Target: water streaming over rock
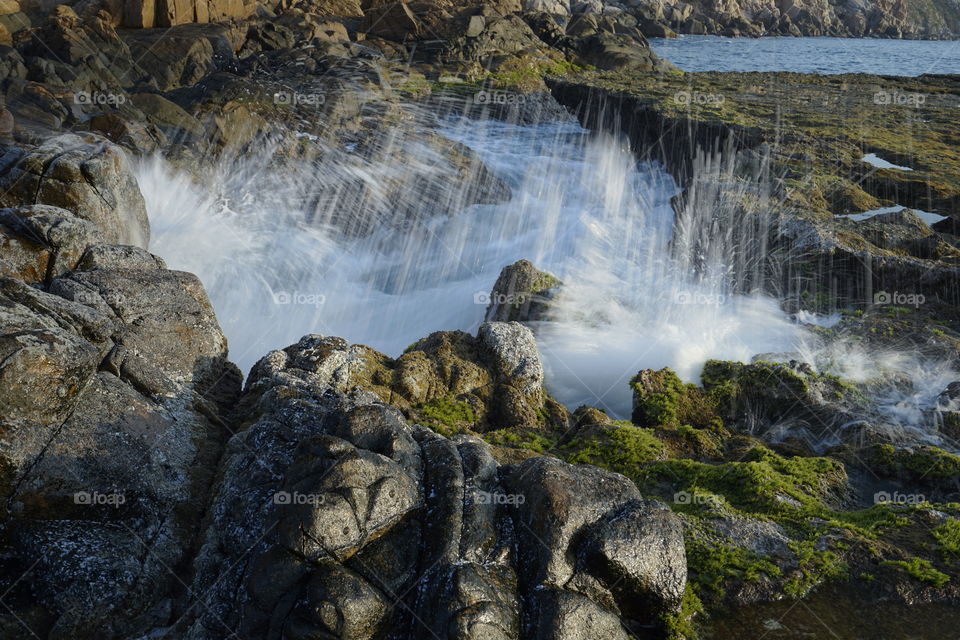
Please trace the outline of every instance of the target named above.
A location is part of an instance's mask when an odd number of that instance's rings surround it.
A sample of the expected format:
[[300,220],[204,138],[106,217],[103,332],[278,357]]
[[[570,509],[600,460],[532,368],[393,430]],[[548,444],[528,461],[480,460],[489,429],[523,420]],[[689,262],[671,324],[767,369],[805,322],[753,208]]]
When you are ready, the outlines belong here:
[[[879,364],[854,346],[828,347],[782,310],[776,299],[762,295],[762,255],[777,203],[769,200],[770,219],[736,220],[734,199],[722,187],[730,168],[721,154],[697,159],[696,180],[675,212],[670,200],[680,191],[661,164],[637,161],[628,146],[615,136],[589,133],[570,121],[524,126],[493,120],[450,119],[441,123],[440,133],[473,149],[491,172],[508,184],[513,196],[500,203],[478,204],[476,179],[456,181],[433,145],[407,135],[385,135],[374,150],[324,149],[324,159],[278,170],[268,146],[257,158],[222,159],[199,184],[156,160],[141,166],[140,179],[155,232],[152,250],[168,259],[170,266],[198,273],[207,287],[238,364],[245,370],[267,351],[290,344],[307,332],[337,335],[396,356],[411,343],[433,331],[459,329],[474,332],[483,320],[490,288],[502,267],[524,258],[565,281],[548,320],[535,325],[551,392],[571,408],[584,404],[602,407],[619,417],[630,417],[628,380],[640,369],[670,366],[686,380],[697,382],[703,362],[711,358],[749,361],[757,354],[786,354],[855,378]],[[893,424],[919,424],[951,371],[922,366],[902,353],[895,363],[924,388],[884,388],[880,395]],[[737,187],[769,201],[763,167],[758,166],[756,182]],[[421,184],[423,192],[389,190],[388,184]],[[399,223],[389,212],[402,209]]]

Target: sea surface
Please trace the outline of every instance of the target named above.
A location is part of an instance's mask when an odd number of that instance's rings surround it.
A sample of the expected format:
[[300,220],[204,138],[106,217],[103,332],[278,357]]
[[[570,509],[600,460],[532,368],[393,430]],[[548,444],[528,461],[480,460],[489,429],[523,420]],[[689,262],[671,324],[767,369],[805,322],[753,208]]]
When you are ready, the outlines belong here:
[[785,71],[826,74],[861,73],[906,76],[917,76],[925,74],[960,74],[960,41],[925,41],[878,39],[769,37],[765,38],[730,38],[718,36],[696,36],[688,35],[672,39],[651,39],[650,43],[655,52],[684,71]]

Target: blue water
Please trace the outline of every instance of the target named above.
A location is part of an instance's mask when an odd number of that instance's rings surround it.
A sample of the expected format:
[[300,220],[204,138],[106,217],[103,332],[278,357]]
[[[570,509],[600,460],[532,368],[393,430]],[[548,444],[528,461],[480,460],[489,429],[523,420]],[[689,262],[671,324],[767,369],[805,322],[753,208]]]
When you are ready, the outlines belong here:
[[960,41],[925,41],[878,39],[768,37],[764,38],[729,38],[717,36],[682,36],[675,39],[651,39],[650,44],[656,53],[685,71],[787,71],[824,74],[857,73],[908,76],[918,76],[924,74],[960,74]]

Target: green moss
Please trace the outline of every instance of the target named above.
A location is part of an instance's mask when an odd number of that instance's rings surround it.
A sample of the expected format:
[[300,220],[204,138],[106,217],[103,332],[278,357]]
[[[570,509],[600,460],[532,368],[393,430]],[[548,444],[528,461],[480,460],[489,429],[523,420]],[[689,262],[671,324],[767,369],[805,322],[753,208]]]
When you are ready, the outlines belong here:
[[937,588],[943,588],[950,580],[949,576],[935,569],[930,562],[924,559],[916,557],[912,557],[905,561],[884,561],[881,565],[896,567],[902,570],[918,581],[932,585]]
[[565,76],[583,71],[584,68],[564,60],[556,60],[526,57],[521,57],[509,60],[496,71],[489,74],[486,79],[493,87],[505,89],[514,89],[524,92],[540,90],[544,89],[543,76]]
[[696,640],[698,634],[693,622],[696,617],[704,612],[704,606],[689,582],[685,585],[685,591],[679,612],[666,614],[662,622],[666,632],[667,640]]
[[827,580],[841,578],[847,575],[848,568],[846,564],[840,561],[836,553],[828,550],[821,551],[816,548],[815,541],[801,541],[789,543],[789,547],[797,556],[798,566],[800,575],[787,581],[784,586],[784,593],[798,599],[803,597],[815,586]]
[[448,398],[437,398],[417,407],[425,423],[440,434],[448,437],[457,431],[458,427],[470,426],[476,422],[476,415],[469,404]]
[[846,484],[846,475],[842,463],[828,458],[785,458],[763,447],[755,447],[744,456],[742,462],[733,462],[715,465],[685,459],[660,461],[645,466],[639,476],[633,476],[642,488],[651,488],[664,482],[670,483],[675,489],[691,492],[698,489],[722,496],[735,507],[749,513],[765,515],[808,513],[822,513],[825,508],[823,498]]
[[939,545],[939,548],[947,561],[952,561],[960,557],[960,520],[952,519],[932,530],[932,532]]
[[831,526],[851,530],[866,538],[875,539],[890,529],[902,527],[909,523],[909,518],[899,515],[890,504],[879,504],[864,510],[832,513],[828,524]]
[[702,428],[722,426],[722,422],[716,415],[712,399],[704,393],[702,389],[692,384],[684,384],[672,370],[665,368],[658,371],[650,370],[642,370],[629,382],[633,393],[633,420],[636,424],[647,427],[662,426],[678,426],[685,424]]
[[529,450],[538,453],[545,453],[553,448],[554,442],[540,433],[529,431],[498,430],[491,432],[482,435],[483,439],[494,445]]
[[955,478],[960,474],[960,457],[935,447],[919,447],[913,450],[898,450],[895,457],[896,462],[906,470],[918,475],[940,479]]
[[773,578],[780,577],[781,571],[777,565],[768,560],[749,551],[702,539],[696,535],[688,536],[686,547],[688,566],[691,576],[691,581],[695,583],[700,593],[710,592],[717,597],[722,597],[726,591],[724,585],[729,581],[744,582],[758,581],[763,575]]
[[664,444],[653,435],[653,430],[635,427],[617,426],[603,428],[598,432],[587,437],[576,438],[562,448],[566,461],[572,464],[589,464],[624,474],[629,477],[640,475],[645,464],[662,457],[664,450]]

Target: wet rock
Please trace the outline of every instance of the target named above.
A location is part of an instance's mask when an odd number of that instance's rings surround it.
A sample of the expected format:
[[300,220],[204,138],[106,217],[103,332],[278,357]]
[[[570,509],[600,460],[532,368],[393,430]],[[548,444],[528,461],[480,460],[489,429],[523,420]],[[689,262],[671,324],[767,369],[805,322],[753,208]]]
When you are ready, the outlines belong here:
[[539,270],[530,261],[522,260],[503,268],[490,294],[490,300],[486,313],[487,321],[506,322],[512,321],[523,322],[542,320],[546,319],[550,301],[562,284],[559,280],[550,274]]
[[651,501],[631,504],[599,525],[586,545],[586,558],[596,576],[614,593],[622,612],[635,620],[654,620],[664,611],[679,611],[687,579],[687,571],[682,527],[679,520],[666,505]]
[[159,91],[167,91],[183,86],[193,85],[208,74],[216,70],[215,48],[210,39],[198,36],[192,29],[176,28],[162,31],[158,30],[131,31],[125,32],[123,36],[124,42],[129,49],[130,60],[136,61],[133,71],[139,78],[151,79]]

